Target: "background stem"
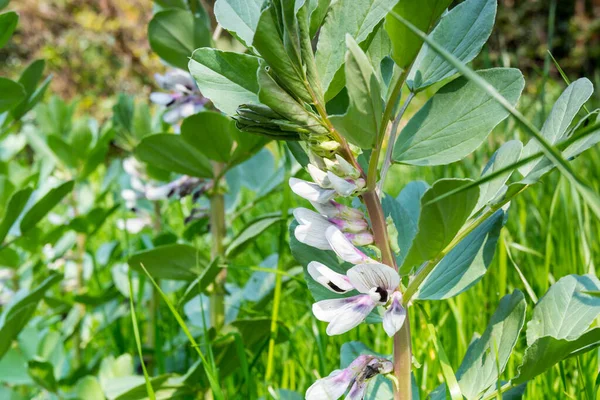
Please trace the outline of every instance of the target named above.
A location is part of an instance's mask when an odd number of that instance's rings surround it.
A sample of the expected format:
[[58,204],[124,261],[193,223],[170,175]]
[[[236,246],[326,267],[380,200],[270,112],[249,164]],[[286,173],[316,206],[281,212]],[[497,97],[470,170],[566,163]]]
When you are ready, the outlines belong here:
[[[213,189],[213,193],[210,199],[210,227],[212,238],[212,246],[211,255],[213,259],[224,255],[224,248],[223,241],[226,233],[225,220],[225,211],[224,198],[219,186],[220,180],[215,180]],[[210,314],[211,326],[218,330],[223,326],[225,318],[225,306],[224,302],[225,296],[225,283],[227,275],[227,269],[223,267],[214,281],[210,298]],[[215,162],[214,171],[214,175],[219,176],[224,165]]]

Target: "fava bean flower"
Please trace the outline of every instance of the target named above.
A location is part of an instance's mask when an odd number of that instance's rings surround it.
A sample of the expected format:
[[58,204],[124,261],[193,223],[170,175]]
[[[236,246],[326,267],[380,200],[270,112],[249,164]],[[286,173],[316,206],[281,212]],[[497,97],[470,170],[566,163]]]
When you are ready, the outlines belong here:
[[163,116],[163,120],[170,125],[175,125],[187,117],[197,113],[202,110],[204,106],[208,101],[199,91],[191,75],[181,70],[173,69],[163,75],[159,74],[155,74],[155,79],[159,87],[169,92],[155,92],[151,93],[150,98],[152,102],[166,107],[167,109]]
[[402,305],[402,295],[397,289],[400,279],[396,271],[388,266],[379,263],[359,264],[349,269],[345,275],[337,273],[321,263],[314,261],[308,264],[308,272],[313,279],[334,293],[343,294],[356,290],[359,294],[354,296],[328,299],[313,304],[313,314],[321,321],[329,322],[327,329],[327,334],[332,335],[342,334],[359,325],[378,306],[384,306],[386,310],[383,317],[384,330],[391,338],[402,326],[406,317],[406,311]]
[[359,400],[364,398],[369,380],[380,374],[386,374],[391,372],[393,367],[389,360],[370,355],[361,355],[354,360],[347,368],[333,371],[329,376],[318,380],[310,386],[305,395],[306,400],[337,400],[347,392],[346,400]]

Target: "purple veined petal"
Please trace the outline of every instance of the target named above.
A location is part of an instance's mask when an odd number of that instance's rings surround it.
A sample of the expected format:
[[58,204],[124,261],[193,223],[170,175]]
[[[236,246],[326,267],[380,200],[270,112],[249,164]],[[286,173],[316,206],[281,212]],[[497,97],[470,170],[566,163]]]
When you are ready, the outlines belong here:
[[309,209],[302,207],[300,207],[293,210],[293,214],[296,220],[299,224],[306,225],[318,225],[324,229],[332,225],[326,218],[319,214]]
[[305,208],[298,208],[294,210],[294,216],[300,225],[296,226],[294,233],[297,240],[302,243],[323,250],[332,250],[325,235],[326,230],[331,224],[328,220],[317,213]]
[[306,400],[335,400],[341,398],[348,389],[354,378],[354,376],[346,370],[335,370],[328,376],[318,380],[310,386],[306,392],[305,397]]
[[317,319],[322,321],[329,322],[326,332],[330,336],[342,334],[361,324],[377,304],[369,296],[363,294],[347,298],[323,300],[313,304],[313,312]]
[[344,399],[345,400],[362,400],[365,396],[369,381],[365,380],[361,380],[363,381],[355,381],[352,386],[348,394]]
[[174,101],[174,99],[172,95],[167,93],[159,92],[152,92],[150,95],[150,101],[156,104],[166,106]]
[[400,278],[397,271],[387,265],[378,263],[371,263],[357,265],[348,270],[347,275],[354,286],[360,293],[368,293],[374,288],[378,288],[387,291],[385,298],[380,300],[384,303],[388,301],[387,295],[393,293],[397,288],[400,282]]
[[343,260],[355,264],[370,263],[374,263],[375,261],[368,257],[354,246],[348,238],[336,227],[333,225],[327,229],[325,233],[328,241],[333,251]]
[[346,275],[340,274],[332,270],[323,264],[316,261],[313,261],[308,264],[307,269],[308,273],[314,280],[333,292],[338,293],[345,293],[354,289]]
[[294,231],[294,235],[297,240],[302,243],[315,248],[322,250],[331,250],[329,243],[326,238],[321,231],[316,230],[313,225],[298,225]]
[[333,201],[323,203],[311,202],[312,206],[318,211],[318,213],[328,218],[333,218],[339,216],[340,212],[336,206],[337,203]]
[[[368,230],[368,225],[367,221],[363,219],[349,220],[341,218],[330,218],[329,221],[345,232],[356,233],[354,234],[363,233],[367,228]],[[373,241],[372,235],[369,234],[371,239],[372,240],[368,241],[369,236],[364,236],[366,241],[369,242],[364,244],[371,244]]]
[[351,195],[357,188],[356,184],[350,182],[345,179],[341,178],[332,172],[330,171],[326,174],[333,188],[340,195],[346,197]]
[[325,203],[331,200],[336,194],[335,190],[329,189],[324,189],[314,183],[295,178],[290,178],[289,183],[291,188],[293,192],[299,196],[304,198],[312,202]]
[[322,170],[311,164],[308,164],[306,168],[311,177],[316,184],[323,188],[331,188],[331,182],[330,182],[326,172]]
[[372,234],[369,232],[361,232],[359,233],[350,233],[346,234],[346,236],[352,243],[353,244],[357,246],[364,246],[372,244],[374,242],[374,238]]
[[400,292],[396,291],[392,295],[392,301],[390,305],[385,312],[383,318],[383,326],[385,331],[389,337],[395,336],[393,335],[400,330],[404,323],[406,318],[406,309],[402,305],[402,296]]

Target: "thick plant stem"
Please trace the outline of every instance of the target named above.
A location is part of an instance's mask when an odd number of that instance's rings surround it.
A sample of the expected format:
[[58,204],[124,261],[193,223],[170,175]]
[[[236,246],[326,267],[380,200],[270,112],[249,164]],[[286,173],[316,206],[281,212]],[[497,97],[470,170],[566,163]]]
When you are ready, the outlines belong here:
[[[408,314],[406,320],[400,331],[396,333],[393,340],[394,356],[394,375],[398,384],[394,391],[394,400],[408,400],[412,399],[411,387],[411,372],[412,361],[410,327]],[[381,251],[383,263],[397,269],[394,256],[390,246],[385,218],[379,197],[373,189],[362,194],[362,198],[367,208],[371,222],[375,243]]]
[[363,193],[361,196],[367,209],[371,222],[375,243],[382,253],[382,259],[383,263],[397,269],[395,258],[390,247],[386,223],[385,218],[379,197],[375,190],[370,190]]
[[[210,227],[212,238],[212,246],[211,255],[213,259],[224,255],[224,248],[223,241],[226,233],[225,220],[225,212],[224,197],[219,186],[220,181],[214,181],[213,193],[210,199]],[[219,273],[213,283],[212,292],[210,298],[210,314],[211,326],[218,330],[223,326],[225,318],[225,283],[227,275],[227,271],[224,267]],[[219,176],[222,166],[221,164],[215,164],[214,171],[215,176]]]
[[393,342],[394,353],[393,355],[394,373],[398,382],[398,387],[395,388],[394,395],[395,400],[412,400],[412,384],[411,380],[412,364],[411,338],[410,325],[408,315],[401,329],[395,334]]

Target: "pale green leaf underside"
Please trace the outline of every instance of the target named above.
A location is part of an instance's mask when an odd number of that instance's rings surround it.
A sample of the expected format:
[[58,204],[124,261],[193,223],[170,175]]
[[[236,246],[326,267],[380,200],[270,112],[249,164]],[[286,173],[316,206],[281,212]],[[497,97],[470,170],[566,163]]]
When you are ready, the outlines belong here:
[[551,336],[557,339],[567,339],[572,340],[580,336],[590,325],[600,312],[600,299],[581,292],[600,290],[600,282],[594,275],[569,275],[557,281],[539,301],[534,309],[532,318],[527,325],[527,343],[531,346],[536,339],[546,336]]
[[217,0],[214,7],[214,11],[215,17],[220,25],[228,31],[236,35],[249,47],[252,45],[254,35],[260,17],[262,5],[264,4],[265,0]]
[[[430,37],[438,43],[464,63],[470,62],[479,52],[491,34],[496,13],[497,0],[468,0],[454,7],[448,14],[444,15],[435,29],[431,32]],[[407,78],[407,82],[413,91],[421,90],[456,73],[456,69],[435,51],[425,44],[421,49]]]
[[[393,158],[395,162],[413,165],[443,165],[460,160],[476,149],[496,125],[508,116],[509,112],[481,87],[466,78],[461,77],[444,86],[414,115],[400,134],[394,148]],[[520,70],[508,68],[495,68],[478,71],[478,75],[495,87],[512,105],[516,104],[524,86],[524,80]]]
[[[366,40],[371,32],[393,7],[398,0],[339,0],[333,4],[326,17],[320,32],[316,55],[316,63],[323,90],[327,91],[344,62],[344,56],[346,52],[346,34],[350,34],[359,44]],[[343,81],[339,78],[335,89],[329,92],[333,95],[325,96],[330,100],[343,86]]]
[[203,95],[211,100],[219,110],[231,116],[235,115],[239,104],[258,104],[257,95],[258,91],[257,72],[259,65],[259,58],[252,56],[238,53],[221,51],[209,48],[202,48],[194,51],[188,65],[190,71]]

